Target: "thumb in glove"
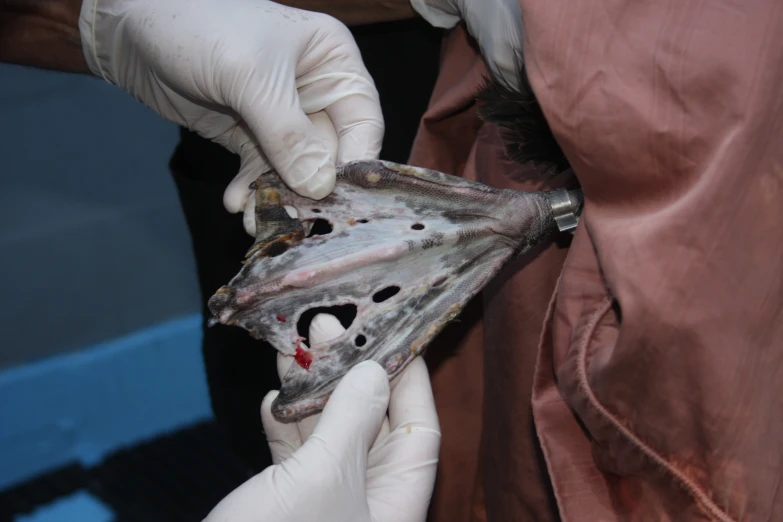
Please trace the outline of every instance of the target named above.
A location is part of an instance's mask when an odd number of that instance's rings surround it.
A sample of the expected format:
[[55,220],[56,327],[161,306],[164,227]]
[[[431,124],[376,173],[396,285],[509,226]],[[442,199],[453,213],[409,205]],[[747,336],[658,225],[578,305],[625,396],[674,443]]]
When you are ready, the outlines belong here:
[[[390,389],[386,373],[376,362],[364,362],[351,369],[339,383],[329,400],[311,437],[282,463],[274,465],[247,481],[219,503],[206,519],[210,522],[254,522],[263,520],[288,521],[318,520],[324,522],[371,521],[366,489],[367,460],[370,447],[381,427],[390,398]],[[293,434],[291,427],[296,425],[279,423],[272,416],[270,407],[276,392],[271,392],[264,401],[262,412],[263,425],[270,440],[283,440]]]
[[[247,145],[240,150],[241,165],[240,170],[225,190],[223,199],[224,207],[231,213],[243,212],[243,223],[246,231],[250,236],[255,236],[255,199],[251,197],[253,191],[248,187],[263,173],[272,169],[270,162],[263,154],[258,146],[253,146],[248,134],[248,140],[243,142]],[[337,157],[339,139],[331,120],[325,110],[308,115],[316,135],[324,144],[333,162]],[[310,181],[310,189],[315,193],[323,193],[322,198],[334,189],[334,176],[319,176]]]

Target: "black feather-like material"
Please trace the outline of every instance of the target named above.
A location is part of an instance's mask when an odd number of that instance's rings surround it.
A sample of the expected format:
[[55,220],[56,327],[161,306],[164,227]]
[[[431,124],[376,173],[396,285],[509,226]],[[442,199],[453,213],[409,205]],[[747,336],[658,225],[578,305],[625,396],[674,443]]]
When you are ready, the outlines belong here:
[[555,175],[569,168],[568,160],[556,140],[530,85],[523,61],[519,58],[518,65],[520,84],[519,88],[515,88],[497,74],[489,77],[477,96],[478,112],[483,121],[497,125],[509,158],[523,165],[530,165],[543,175]]

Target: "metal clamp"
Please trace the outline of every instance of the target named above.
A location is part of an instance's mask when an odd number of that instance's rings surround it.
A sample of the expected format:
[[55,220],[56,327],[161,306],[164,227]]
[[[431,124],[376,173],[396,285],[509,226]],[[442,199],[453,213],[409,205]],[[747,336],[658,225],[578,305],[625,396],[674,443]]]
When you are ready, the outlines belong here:
[[547,197],[548,196],[554,219],[559,231],[563,232],[574,231],[577,227],[583,203],[583,196],[580,190],[569,191],[565,189],[558,189],[546,192]]

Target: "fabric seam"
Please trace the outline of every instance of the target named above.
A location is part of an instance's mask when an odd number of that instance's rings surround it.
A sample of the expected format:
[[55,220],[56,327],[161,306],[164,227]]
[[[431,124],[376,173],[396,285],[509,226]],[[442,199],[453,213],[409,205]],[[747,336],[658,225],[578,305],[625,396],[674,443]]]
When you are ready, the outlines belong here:
[[580,341],[580,345],[578,349],[578,374],[579,384],[584,390],[588,400],[601,416],[612,424],[616,430],[647,457],[675,478],[685,490],[713,516],[722,522],[738,522],[716,505],[702,489],[677,468],[669,463],[652,448],[641,440],[638,436],[621,424],[619,420],[601,404],[591,387],[587,375],[587,347],[597,328],[600,320],[612,307],[612,299],[607,297],[605,302],[590,318]]

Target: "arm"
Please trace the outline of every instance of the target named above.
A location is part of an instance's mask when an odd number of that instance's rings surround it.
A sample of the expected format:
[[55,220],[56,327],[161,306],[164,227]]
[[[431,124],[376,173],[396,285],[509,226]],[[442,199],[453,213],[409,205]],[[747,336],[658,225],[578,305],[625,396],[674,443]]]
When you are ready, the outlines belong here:
[[411,4],[410,0],[277,0],[278,3],[305,10],[325,13],[339,20],[348,26],[405,20],[414,18],[418,16]]
[[78,23],[82,0],[0,0],[0,62],[5,62],[76,73],[90,73],[82,49]]
[[[90,73],[82,52],[78,22],[82,0],[0,0],[0,62],[5,62],[76,73]],[[414,18],[416,14],[408,0],[281,0],[279,3],[306,10],[323,12],[337,18],[347,25],[357,25]]]

